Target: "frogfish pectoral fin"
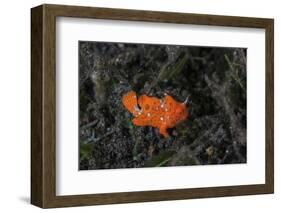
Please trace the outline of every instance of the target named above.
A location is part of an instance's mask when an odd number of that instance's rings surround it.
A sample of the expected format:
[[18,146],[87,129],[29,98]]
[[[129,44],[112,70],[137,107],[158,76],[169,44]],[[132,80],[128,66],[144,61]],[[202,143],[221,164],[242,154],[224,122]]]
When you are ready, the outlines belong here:
[[169,137],[169,135],[167,131],[167,128],[165,127],[160,127],[159,130],[160,134],[164,136],[165,138]]

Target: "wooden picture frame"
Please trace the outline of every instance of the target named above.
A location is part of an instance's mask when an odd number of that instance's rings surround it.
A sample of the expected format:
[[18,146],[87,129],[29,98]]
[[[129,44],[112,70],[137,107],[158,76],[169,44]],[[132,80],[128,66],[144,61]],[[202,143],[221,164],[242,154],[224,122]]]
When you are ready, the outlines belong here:
[[[56,5],[49,5],[45,4],[31,9],[31,112],[31,182],[31,204],[44,208],[122,203],[172,200],[196,198],[261,194],[273,193],[274,189],[274,23],[273,19],[207,15],[146,11],[119,9],[84,7]],[[266,136],[266,152],[265,184],[200,188],[129,192],[59,196],[56,195],[56,83],[56,53],[56,17],[88,18],[118,20],[185,24],[238,27],[257,28],[265,29],[266,39]]]

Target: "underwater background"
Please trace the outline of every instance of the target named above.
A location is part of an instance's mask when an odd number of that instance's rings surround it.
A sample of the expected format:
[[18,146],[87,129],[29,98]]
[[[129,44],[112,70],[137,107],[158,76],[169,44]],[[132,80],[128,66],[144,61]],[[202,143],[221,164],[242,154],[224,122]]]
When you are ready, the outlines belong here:
[[[247,50],[242,48],[203,47],[197,46],[163,45],[118,43],[83,41],[79,41],[79,170],[130,168],[222,164],[246,163],[246,78]],[[165,93],[171,95],[176,101],[183,102],[189,95],[189,118],[168,130],[170,136],[166,138],[159,134],[159,129],[148,126],[142,127],[132,124],[133,115],[122,105],[122,96],[133,89],[138,96],[144,94],[162,99]]]

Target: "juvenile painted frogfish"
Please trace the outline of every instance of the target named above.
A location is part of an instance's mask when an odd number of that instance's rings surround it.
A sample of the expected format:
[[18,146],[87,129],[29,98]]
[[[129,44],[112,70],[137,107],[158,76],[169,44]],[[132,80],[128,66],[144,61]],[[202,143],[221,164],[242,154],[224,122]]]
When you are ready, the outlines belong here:
[[129,112],[130,112],[134,115],[134,119],[132,121],[134,125],[139,126],[151,126],[159,129],[159,133],[165,137],[169,136],[167,129],[172,128],[177,124],[182,121],[188,119],[189,114],[188,109],[187,100],[184,102],[179,102],[175,100],[172,96],[166,94],[163,99],[160,99],[155,97],[151,97],[146,95],[141,95],[138,99],[135,91],[131,91],[122,96],[124,97],[122,99],[123,104]]

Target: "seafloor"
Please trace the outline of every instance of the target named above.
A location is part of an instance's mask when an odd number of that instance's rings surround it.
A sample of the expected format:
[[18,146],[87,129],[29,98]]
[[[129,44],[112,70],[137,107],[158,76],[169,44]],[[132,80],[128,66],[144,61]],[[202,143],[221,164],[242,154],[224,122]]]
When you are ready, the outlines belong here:
[[[80,170],[172,166],[220,164],[246,163],[246,49],[240,48],[230,48],[158,45],[90,42],[79,41],[79,137],[80,159],[79,166]],[[189,119],[169,130],[170,137],[166,138],[160,135],[158,128],[134,126],[132,122],[133,115],[125,109],[122,103],[122,95],[131,90],[136,91],[138,95],[145,94],[162,98],[165,92],[181,102],[189,95]]]

